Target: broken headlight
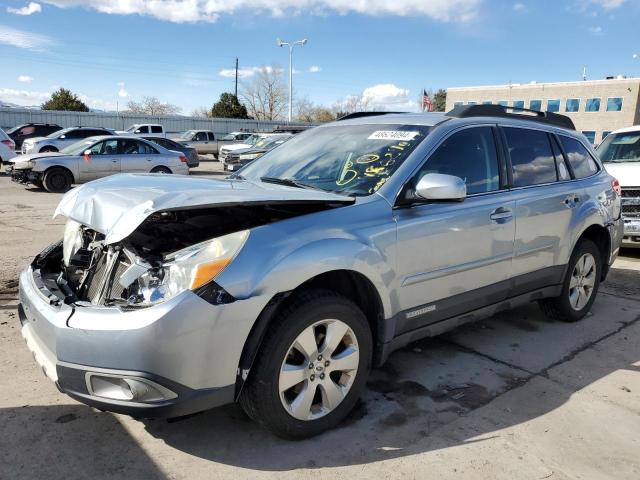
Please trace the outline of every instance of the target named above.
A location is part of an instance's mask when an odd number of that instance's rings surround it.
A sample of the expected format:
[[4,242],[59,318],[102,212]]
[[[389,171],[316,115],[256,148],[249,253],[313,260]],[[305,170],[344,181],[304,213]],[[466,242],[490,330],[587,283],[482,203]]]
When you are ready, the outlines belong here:
[[129,303],[140,305],[150,305],[164,301],[188,289],[195,290],[212,281],[228,266],[240,251],[249,235],[249,230],[244,230],[203,242],[183,249],[166,256],[161,267],[151,268],[138,278],[138,293],[129,298]]

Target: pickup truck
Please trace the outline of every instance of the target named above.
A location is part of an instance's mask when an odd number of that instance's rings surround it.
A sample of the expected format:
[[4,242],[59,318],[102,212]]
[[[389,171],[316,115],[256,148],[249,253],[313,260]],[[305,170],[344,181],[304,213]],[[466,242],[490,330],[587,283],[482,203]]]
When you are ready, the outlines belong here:
[[216,159],[218,157],[220,146],[244,140],[252,134],[244,132],[234,132],[224,135],[221,139],[217,139],[215,133],[209,130],[188,130],[181,135],[172,139],[187,146],[195,148],[199,154],[213,154]]
[[598,147],[597,152],[604,164],[605,169],[619,181],[621,189],[622,216],[624,225],[624,234],[622,242],[622,247],[635,248],[640,248],[640,125],[624,128],[610,133]]
[[117,133],[121,135],[148,136],[153,136],[166,138],[166,133],[163,125],[157,124],[133,124],[125,131],[118,131]]

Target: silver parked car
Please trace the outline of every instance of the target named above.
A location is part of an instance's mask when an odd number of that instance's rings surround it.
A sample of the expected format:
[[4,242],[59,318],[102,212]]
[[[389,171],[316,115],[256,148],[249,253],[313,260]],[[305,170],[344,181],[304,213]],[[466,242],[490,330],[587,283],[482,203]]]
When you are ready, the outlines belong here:
[[72,127],[56,131],[45,137],[34,137],[24,140],[21,151],[24,154],[36,153],[59,152],[64,148],[86,138],[97,136],[116,135],[115,130],[97,127]]
[[83,183],[110,175],[123,172],[142,173],[189,174],[186,156],[180,152],[173,151],[137,137],[109,136],[101,136],[89,138],[74,144],[57,153],[22,155],[13,159],[7,169],[13,181],[24,184],[32,184],[44,188],[50,192],[65,192],[74,184]]
[[619,249],[622,233],[620,189],[568,117],[538,112],[536,117],[510,113],[500,106],[455,108],[451,113],[358,115],[301,133],[226,179],[121,175],[91,182],[66,194],[55,212],[68,218],[63,239],[40,253],[20,276],[20,315],[23,336],[48,377],[73,398],[98,408],[142,417],[179,416],[238,400],[251,417],[280,436],[301,439],[337,425],[353,408],[364,387],[370,369],[383,363],[393,349],[524,303],[538,302],[548,316],[575,322],[586,315]]

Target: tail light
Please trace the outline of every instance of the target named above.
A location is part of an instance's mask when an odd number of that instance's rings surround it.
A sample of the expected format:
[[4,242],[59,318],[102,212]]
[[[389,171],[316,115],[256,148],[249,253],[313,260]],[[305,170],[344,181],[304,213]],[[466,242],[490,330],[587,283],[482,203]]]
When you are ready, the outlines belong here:
[[182,163],[187,163],[187,157],[184,155],[180,155],[180,157],[179,158]]
[[2,143],[12,150],[16,149],[15,148],[15,144],[12,140],[8,139],[4,140],[2,140],[1,143]]
[[621,187],[619,182],[618,179],[614,178],[612,181],[612,187],[618,196],[621,196]]

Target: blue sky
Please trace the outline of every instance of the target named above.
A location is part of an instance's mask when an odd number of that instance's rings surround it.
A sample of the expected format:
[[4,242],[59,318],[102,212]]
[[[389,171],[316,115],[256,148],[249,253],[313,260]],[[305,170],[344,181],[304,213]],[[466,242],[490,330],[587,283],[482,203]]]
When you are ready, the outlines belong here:
[[591,79],[620,74],[640,77],[640,44],[637,30],[640,19],[639,0],[166,0],[45,0],[34,2],[19,0],[0,0],[0,101],[26,105],[40,104],[55,87],[66,87],[82,95],[92,107],[110,110],[146,95],[179,105],[186,115],[199,106],[210,106],[222,92],[233,90],[233,79],[225,75],[225,69],[232,69],[237,55],[246,81],[250,81],[253,69],[267,64],[288,68],[287,50],[275,46],[277,36],[286,40],[308,39],[310,43],[294,52],[296,94],[327,107],[351,95],[366,94],[377,107],[391,109],[415,109],[421,88],[436,89],[450,86],[580,80],[584,64]]

